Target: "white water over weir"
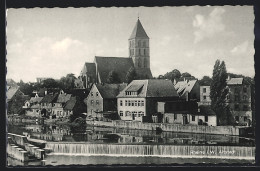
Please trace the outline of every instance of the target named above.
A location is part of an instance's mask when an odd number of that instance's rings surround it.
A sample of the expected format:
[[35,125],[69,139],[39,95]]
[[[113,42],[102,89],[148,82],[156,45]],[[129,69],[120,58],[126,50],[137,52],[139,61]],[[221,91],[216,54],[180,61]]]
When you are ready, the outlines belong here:
[[177,145],[138,145],[134,144],[130,145],[124,144],[97,144],[75,143],[58,143],[48,142],[45,147],[46,148],[51,150],[54,154],[69,155],[91,155],[114,156],[149,156],[170,157],[203,158],[219,158],[238,159],[242,159],[255,160],[255,147],[228,146],[199,146]]

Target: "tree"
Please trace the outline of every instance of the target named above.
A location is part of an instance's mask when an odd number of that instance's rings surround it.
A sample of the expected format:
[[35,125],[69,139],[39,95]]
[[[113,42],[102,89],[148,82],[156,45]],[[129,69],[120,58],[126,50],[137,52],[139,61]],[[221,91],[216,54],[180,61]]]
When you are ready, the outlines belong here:
[[67,90],[75,88],[75,84],[76,76],[75,78],[74,74],[70,73],[71,74],[67,74],[66,77],[62,77],[60,80],[60,85],[62,89]]
[[210,86],[212,81],[212,80],[213,79],[208,76],[202,76],[204,77],[200,80],[199,81],[200,86]]
[[109,72],[107,80],[107,83],[111,84],[116,83],[120,83],[120,80],[118,74],[113,70]]
[[217,60],[215,63],[213,71],[212,81],[210,86],[210,90],[211,106],[212,110],[215,111],[215,112],[217,116],[217,124],[220,125],[226,125],[231,124],[230,116],[231,114],[229,111],[229,107],[227,103],[226,102],[226,98],[228,94],[229,90],[226,82],[228,76],[227,73],[225,63],[224,61],[220,62],[220,60]]
[[44,88],[42,87],[49,88],[60,88],[59,82],[51,78],[44,80],[42,86],[40,87]]
[[185,72],[181,74],[180,80],[182,80],[187,79],[185,80],[189,79],[187,80],[193,80],[196,78],[190,74],[191,73]]
[[172,81],[174,81],[174,79],[179,80],[181,76],[181,74],[179,70],[175,69],[170,72],[167,72],[163,77],[164,79],[168,79]]
[[21,79],[19,83],[16,84],[19,86],[20,90],[21,91],[26,95],[27,95],[31,96],[34,89],[32,84],[28,83],[24,83]]

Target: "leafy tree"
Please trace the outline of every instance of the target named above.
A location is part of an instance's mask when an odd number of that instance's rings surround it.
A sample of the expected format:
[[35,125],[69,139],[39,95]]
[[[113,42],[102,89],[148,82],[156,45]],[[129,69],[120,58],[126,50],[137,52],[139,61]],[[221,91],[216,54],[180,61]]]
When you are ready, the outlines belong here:
[[24,83],[21,79],[19,83],[16,84],[19,86],[20,90],[21,91],[26,95],[27,95],[31,96],[34,89],[33,85],[30,83]]
[[43,89],[43,87],[48,88],[60,88],[59,82],[51,78],[44,80],[41,86]]
[[202,86],[210,86],[212,81],[212,80],[213,79],[208,76],[203,76],[203,77],[200,81],[199,79],[199,84]]
[[220,125],[226,125],[231,124],[230,116],[231,114],[229,111],[229,107],[226,102],[226,98],[229,92],[226,81],[228,76],[227,73],[225,63],[224,61],[220,62],[220,60],[217,60],[215,63],[213,71],[212,81],[210,86],[210,90],[211,106],[213,110],[216,113],[217,117],[217,124]]
[[175,69],[170,72],[167,72],[163,77],[164,79],[168,79],[172,81],[174,81],[174,79],[179,80],[181,76],[181,74],[179,70]]
[[196,78],[190,74],[191,73],[185,72],[181,74],[180,80],[184,80],[184,78],[187,79],[192,80]]
[[126,82],[129,83],[134,80],[137,79],[137,74],[134,68],[135,67],[131,67],[127,73],[126,76]]
[[120,83],[120,80],[118,74],[113,70],[109,72],[107,80],[107,83],[111,84],[116,83]]
[[75,74],[69,73],[71,74],[67,74],[66,77],[62,77],[60,80],[60,85],[62,89],[66,90],[75,88],[75,83],[74,85],[76,78],[74,75]]

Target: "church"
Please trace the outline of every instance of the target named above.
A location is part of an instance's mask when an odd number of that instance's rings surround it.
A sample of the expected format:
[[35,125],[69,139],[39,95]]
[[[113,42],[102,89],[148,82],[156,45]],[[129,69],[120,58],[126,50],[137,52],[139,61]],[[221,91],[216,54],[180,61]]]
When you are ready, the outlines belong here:
[[152,79],[152,74],[150,68],[150,53],[149,38],[144,29],[139,19],[139,17],[130,37],[128,40],[129,44],[129,57],[112,57],[94,56],[94,63],[85,63],[80,73],[79,79],[76,83],[78,87],[80,82],[82,88],[90,88],[94,83],[98,84],[99,83],[108,83],[108,79],[109,75],[112,70],[117,75],[119,83],[126,83],[126,76],[130,68],[134,68],[137,74],[138,79]]

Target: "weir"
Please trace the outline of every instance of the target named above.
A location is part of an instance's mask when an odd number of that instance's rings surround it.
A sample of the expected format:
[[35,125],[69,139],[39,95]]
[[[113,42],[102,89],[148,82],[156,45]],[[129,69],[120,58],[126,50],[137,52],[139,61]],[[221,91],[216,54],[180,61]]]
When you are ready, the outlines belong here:
[[206,158],[219,158],[238,159],[242,159],[255,160],[255,147],[250,147],[228,146],[198,146],[176,145],[137,145],[115,144],[97,144],[75,143],[58,143],[48,142],[46,145],[46,149],[50,149],[54,154],[71,155],[93,155],[116,156],[148,156],[171,157]]

